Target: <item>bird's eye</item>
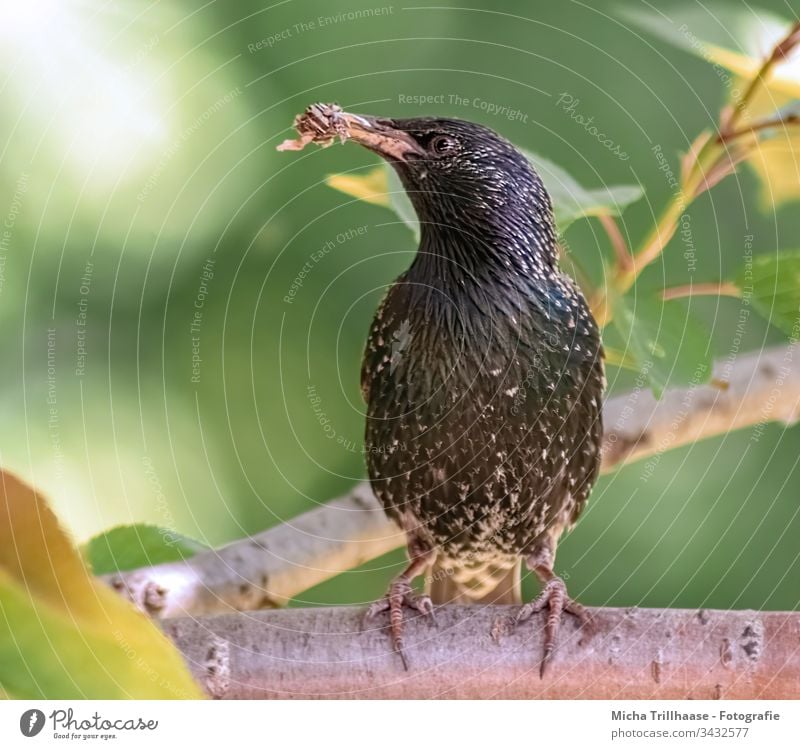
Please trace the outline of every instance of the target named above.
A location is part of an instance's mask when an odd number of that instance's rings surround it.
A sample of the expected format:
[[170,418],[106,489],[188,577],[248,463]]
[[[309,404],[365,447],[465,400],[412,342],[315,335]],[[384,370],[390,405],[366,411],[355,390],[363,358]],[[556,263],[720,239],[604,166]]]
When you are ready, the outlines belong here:
[[442,135],[438,135],[431,140],[429,146],[430,151],[437,155],[445,155],[454,152],[457,148],[457,144],[456,140],[450,137]]

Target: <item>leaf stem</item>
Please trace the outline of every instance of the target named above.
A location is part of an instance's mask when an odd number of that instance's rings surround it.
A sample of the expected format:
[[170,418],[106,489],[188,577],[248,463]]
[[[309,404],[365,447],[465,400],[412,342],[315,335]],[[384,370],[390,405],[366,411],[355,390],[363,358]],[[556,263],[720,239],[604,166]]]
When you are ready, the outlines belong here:
[[617,264],[622,268],[628,270],[632,269],[633,265],[633,259],[630,253],[625,240],[614,217],[606,214],[600,214],[598,218],[606,233],[614,250]]
[[707,295],[727,296],[740,298],[742,294],[741,289],[735,284],[731,282],[707,282],[709,283],[687,284],[662,290],[662,300],[667,301],[682,298]]

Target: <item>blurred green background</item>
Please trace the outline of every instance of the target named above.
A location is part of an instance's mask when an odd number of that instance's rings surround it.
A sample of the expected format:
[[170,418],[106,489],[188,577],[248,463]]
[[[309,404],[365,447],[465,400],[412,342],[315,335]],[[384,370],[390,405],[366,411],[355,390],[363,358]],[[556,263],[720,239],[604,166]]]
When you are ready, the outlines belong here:
[[[713,124],[726,94],[713,67],[620,22],[619,7],[646,8],[642,3],[497,3],[466,7],[287,0],[278,3],[64,2],[2,3],[0,149],[0,311],[2,357],[0,461],[48,491],[60,516],[80,541],[115,524],[145,521],[173,528],[214,546],[279,523],[344,491],[364,475],[359,367],[367,326],[386,285],[409,264],[415,247],[409,231],[387,210],[352,200],[324,185],[326,174],[370,168],[377,160],[354,146],[276,153],[296,113],[313,101],[335,101],[354,111],[401,116],[436,114],[479,120],[567,169],[585,185],[642,184],[647,196],[626,212],[621,226],[633,243],[641,239],[672,192],[651,149],[658,144],[673,166],[700,130]],[[648,479],[638,464],[601,479],[582,522],[559,546],[558,570],[568,576],[571,593],[588,604],[793,609],[800,599],[799,432],[771,424],[761,433],[746,431],[663,454]],[[679,236],[638,284],[644,289],[724,278],[742,263],[748,234],[755,254],[800,247],[797,205],[760,211],[756,180],[746,170],[699,200],[690,210],[696,266],[689,268]],[[298,605],[364,602],[378,597],[403,557],[399,552],[305,593]],[[736,299],[693,300],[692,313],[705,321],[716,358],[735,352],[740,305]],[[609,244],[595,221],[580,221],[566,233],[571,253],[599,280]],[[630,157],[624,161],[595,139],[556,102],[564,92]],[[782,337],[754,314],[748,316],[741,351],[757,349]],[[609,369],[612,392],[631,387],[632,375]],[[682,4],[660,3],[659,9],[679,25]],[[515,118],[491,113],[489,104],[520,112]],[[435,104],[414,104],[419,96],[439,97]],[[760,4],[785,13],[784,1]]]

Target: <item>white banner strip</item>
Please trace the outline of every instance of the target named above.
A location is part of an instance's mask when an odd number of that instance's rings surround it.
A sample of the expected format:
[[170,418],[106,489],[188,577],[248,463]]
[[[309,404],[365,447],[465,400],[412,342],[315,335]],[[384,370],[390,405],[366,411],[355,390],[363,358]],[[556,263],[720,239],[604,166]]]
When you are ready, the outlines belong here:
[[0,703],[0,745],[3,749],[98,744],[120,747],[178,747],[192,745],[224,749],[248,746],[289,746],[358,749],[407,749],[419,740],[426,747],[492,749],[499,746],[527,747],[584,745],[593,747],[708,746],[709,739],[724,739],[729,747],[797,746],[800,733],[800,701],[683,702],[655,701],[627,702],[591,701],[511,702],[507,701],[461,702],[326,701],[322,702],[219,702],[13,701]]

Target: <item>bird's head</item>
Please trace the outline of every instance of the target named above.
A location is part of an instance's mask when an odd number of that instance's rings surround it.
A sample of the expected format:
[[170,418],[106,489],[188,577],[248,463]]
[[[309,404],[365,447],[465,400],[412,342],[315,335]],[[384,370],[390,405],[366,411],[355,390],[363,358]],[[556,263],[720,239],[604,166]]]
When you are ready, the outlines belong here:
[[437,118],[394,119],[345,114],[347,137],[386,158],[398,173],[421,222],[423,235],[463,236],[465,242],[475,246],[477,241],[504,255],[511,253],[526,261],[554,266],[556,261],[556,234],[550,198],[540,178],[524,155],[508,141],[489,128],[479,124],[455,119]]

